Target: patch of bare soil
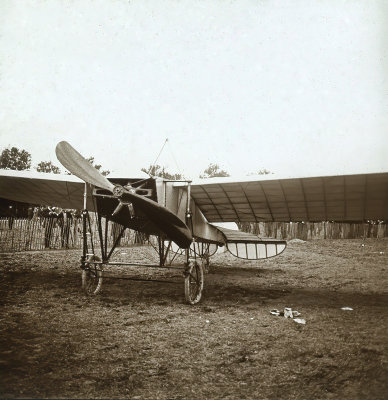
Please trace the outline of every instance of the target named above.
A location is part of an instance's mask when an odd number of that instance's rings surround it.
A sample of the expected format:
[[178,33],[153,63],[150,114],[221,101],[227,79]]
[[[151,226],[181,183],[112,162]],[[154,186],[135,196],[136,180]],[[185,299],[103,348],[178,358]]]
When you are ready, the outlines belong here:
[[[272,259],[255,262],[244,262],[226,254],[217,255],[205,280],[204,298],[198,306],[184,304],[183,279],[180,271],[151,271],[140,268],[133,270],[110,267],[110,276],[167,279],[168,283],[104,279],[102,293],[93,297],[85,296],[80,287],[79,251],[43,251],[0,255],[1,275],[0,398],[108,398],[165,399],[388,399],[388,281],[388,240],[373,239],[363,242],[359,240],[319,240],[303,243],[291,243],[283,254]],[[299,311],[307,324],[302,326],[291,319],[271,315],[269,310],[290,307]],[[147,247],[120,250],[133,258],[153,262],[156,258]],[[351,307],[354,311],[342,311],[343,306]]]

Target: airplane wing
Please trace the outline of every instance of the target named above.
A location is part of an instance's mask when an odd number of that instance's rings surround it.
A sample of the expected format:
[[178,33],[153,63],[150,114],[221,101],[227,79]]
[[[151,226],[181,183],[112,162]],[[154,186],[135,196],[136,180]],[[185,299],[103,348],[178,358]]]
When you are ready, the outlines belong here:
[[292,221],[324,221],[353,222],[371,220],[388,220],[388,173],[373,173],[369,174],[275,179],[270,175],[238,181],[225,178],[214,178],[200,181],[192,184],[191,189],[191,195],[197,205],[209,222],[250,222],[273,221],[283,222]]
[[217,229],[221,231],[225,238],[225,243],[228,250],[231,254],[238,258],[253,260],[264,259],[276,256],[282,253],[286,248],[287,244],[286,240],[267,238],[261,238],[253,234],[228,229],[223,227],[217,226]]
[[[83,209],[85,182],[79,178],[73,175],[50,174],[31,171],[0,170],[0,197],[11,200],[40,205],[57,206],[57,207],[73,209]],[[129,193],[128,196],[133,196],[129,199],[137,207],[138,196],[142,202],[139,207],[144,212],[146,216],[154,225],[148,227],[148,233],[153,233],[155,224],[157,233],[160,230],[164,232],[182,247],[187,247],[191,242],[191,233],[183,222],[164,207],[160,206],[157,202]],[[97,211],[97,206],[92,195],[92,186],[88,184],[86,209],[90,211]],[[108,181],[107,182],[113,187],[113,184]],[[132,229],[137,229],[134,225]]]
[[[55,206],[63,208],[78,209],[83,209],[83,199],[85,183],[78,178],[72,175],[51,174],[28,171],[0,170],[0,197],[11,200],[33,204]],[[94,212],[94,206],[91,195],[91,191],[89,188],[87,200],[87,209]]]

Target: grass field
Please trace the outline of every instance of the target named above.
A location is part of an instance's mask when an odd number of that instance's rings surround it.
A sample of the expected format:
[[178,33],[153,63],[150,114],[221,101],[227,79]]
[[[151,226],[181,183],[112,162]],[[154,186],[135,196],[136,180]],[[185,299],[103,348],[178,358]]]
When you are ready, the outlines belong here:
[[[166,278],[174,283],[139,282],[105,278],[102,293],[94,297],[86,297],[80,289],[79,251],[49,251],[0,254],[1,274],[0,398],[88,398],[180,399],[388,399],[388,239],[369,239],[363,240],[317,240],[304,243],[291,242],[283,254],[272,259],[256,262],[244,262],[226,254],[217,255],[205,280],[204,298],[198,306],[189,306],[184,303],[183,278],[176,272],[151,272],[158,279]],[[301,325],[292,320],[270,314],[270,310],[286,307],[298,310],[307,325]],[[135,258],[150,262],[154,256],[148,247],[123,250]],[[117,276],[149,276],[149,270],[128,271],[121,268],[112,273]],[[353,311],[342,311],[343,306],[351,307]]]

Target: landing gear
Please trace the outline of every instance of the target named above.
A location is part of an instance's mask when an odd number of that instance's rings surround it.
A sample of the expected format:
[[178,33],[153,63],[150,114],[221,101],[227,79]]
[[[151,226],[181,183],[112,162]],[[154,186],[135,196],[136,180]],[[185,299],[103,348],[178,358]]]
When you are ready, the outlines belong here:
[[[195,305],[201,300],[204,284],[204,273],[208,271],[209,257],[211,253],[209,251],[209,244],[193,242],[193,248],[181,249],[172,249],[176,246],[170,241],[167,241],[165,237],[159,237],[157,244],[153,245],[159,256],[159,264],[146,264],[134,262],[113,262],[109,261],[120,241],[126,228],[124,225],[118,231],[110,250],[108,248],[108,219],[103,220],[100,214],[97,215],[97,224],[101,256],[97,257],[89,213],[85,210],[83,212],[83,255],[81,259],[82,279],[82,287],[86,294],[93,296],[98,294],[102,288],[104,266],[108,267],[118,265],[132,267],[143,267],[167,269],[181,269],[184,263],[184,284],[185,298],[188,304]],[[179,262],[180,267],[177,267],[172,264],[175,257],[186,255],[186,263]],[[125,279],[142,280],[138,278],[125,277]],[[147,282],[153,279],[146,279]]]
[[102,276],[102,266],[100,258],[94,255],[91,255],[85,264],[85,269],[82,270],[82,287],[88,295],[96,295],[101,290],[103,277]]
[[204,283],[204,274],[203,270],[202,263],[198,263],[195,259],[194,261],[190,260],[187,264],[184,274],[185,276],[185,280],[184,284],[185,288],[185,298],[188,303],[193,305],[198,303],[201,299]]

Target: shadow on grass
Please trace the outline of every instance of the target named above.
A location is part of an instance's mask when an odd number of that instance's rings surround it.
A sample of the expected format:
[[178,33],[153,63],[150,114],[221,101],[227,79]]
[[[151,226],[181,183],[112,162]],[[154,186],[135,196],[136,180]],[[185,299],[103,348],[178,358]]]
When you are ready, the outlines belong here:
[[[48,271],[9,272],[3,275],[0,285],[0,294],[3,305],[16,303],[18,297],[36,289],[48,291],[56,302],[67,301],[79,303],[98,303],[109,307],[141,303],[145,305],[176,304],[184,303],[184,283],[183,278],[176,278],[172,281],[168,278],[169,282],[160,282],[163,278],[157,277],[158,283],[151,280],[145,282],[111,278],[104,278],[102,291],[96,296],[86,296],[81,287],[81,274],[77,272],[58,273],[58,270]],[[218,277],[214,276],[206,282],[203,294],[202,303],[211,303],[219,305],[248,304],[264,304],[268,301],[282,299],[295,306],[306,305],[337,307],[348,306],[386,306],[388,302],[388,294],[367,294],[354,291],[343,292],[339,290],[300,288],[285,284],[268,287],[262,282],[248,281],[244,282],[216,281]],[[137,279],[136,275],[132,276]]]

